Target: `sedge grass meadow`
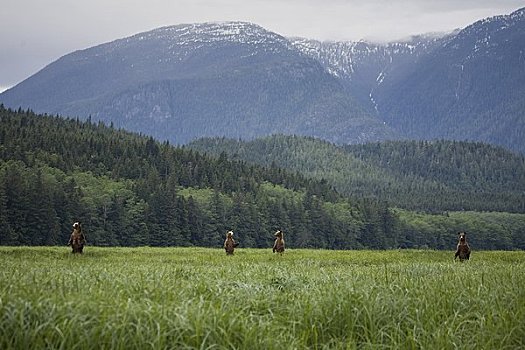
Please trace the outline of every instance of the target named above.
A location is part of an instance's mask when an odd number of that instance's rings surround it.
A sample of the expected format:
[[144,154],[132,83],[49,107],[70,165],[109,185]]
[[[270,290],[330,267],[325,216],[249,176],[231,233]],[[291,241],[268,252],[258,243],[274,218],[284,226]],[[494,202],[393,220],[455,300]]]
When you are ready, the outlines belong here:
[[282,255],[272,254],[271,249],[237,249],[234,256],[226,256],[223,250],[202,248],[101,248],[88,246],[82,256],[72,255],[66,247],[0,247],[0,349],[316,349],[517,349],[525,347],[525,252],[473,251],[470,262],[453,262],[453,251],[410,250],[367,251],[288,250]]

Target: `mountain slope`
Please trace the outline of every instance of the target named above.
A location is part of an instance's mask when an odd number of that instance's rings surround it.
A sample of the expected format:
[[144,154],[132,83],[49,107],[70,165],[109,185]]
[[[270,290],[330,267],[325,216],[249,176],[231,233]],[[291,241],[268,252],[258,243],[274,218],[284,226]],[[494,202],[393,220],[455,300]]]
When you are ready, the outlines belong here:
[[340,79],[368,110],[374,113],[378,113],[377,96],[382,94],[382,91],[393,87],[399,79],[406,76],[418,62],[420,58],[430,53],[435,47],[449,39],[453,34],[440,34],[413,36],[409,40],[382,44],[376,44],[363,41],[355,42],[323,42],[301,38],[294,38],[290,39],[294,47],[308,56],[318,60],[331,74]]
[[250,138],[278,132],[316,136],[340,143],[348,143],[382,139],[393,136],[393,132],[381,122],[361,108],[339,81],[325,70],[318,62],[300,53],[283,37],[252,24],[240,22],[181,25],[162,28],[66,55],[30,78],[0,95],[0,102],[15,109],[20,106],[42,112],[84,117],[111,122],[116,126],[145,133],[177,143],[183,143],[200,136],[224,136]]
[[351,196],[374,198],[387,201],[394,206],[408,209],[435,212],[450,210],[501,211],[518,212],[525,212],[525,203],[523,196],[525,189],[525,159],[501,148],[479,143],[444,141],[425,142],[411,141],[398,141],[360,145],[337,146],[323,141],[311,138],[284,136],[280,135],[254,140],[249,142],[224,139],[204,139],[193,142],[188,146],[199,151],[217,155],[224,151],[232,158],[265,165],[275,164],[286,169],[296,171],[313,178],[324,179],[341,193]]
[[500,145],[515,151],[525,153],[525,8],[508,15],[481,20],[461,30],[444,35],[417,36],[408,41],[378,45],[364,42],[321,42],[304,39],[292,39],[294,46],[307,55],[318,60],[324,67],[343,82],[369,112],[378,114],[386,123],[405,138],[429,140],[433,139],[474,140]]
[[463,30],[450,40],[433,50],[431,54],[422,58],[412,72],[398,81],[394,87],[378,98],[380,114],[387,123],[408,137],[422,139],[441,138],[465,140],[476,140],[501,145],[513,150],[525,152],[525,8],[506,16],[499,16],[477,22]]
[[15,108],[31,108],[36,111],[83,117],[112,123],[116,126],[148,134],[173,143],[184,143],[200,137],[220,136],[249,139],[277,133],[311,136],[339,144],[348,144],[391,139],[443,139],[479,141],[503,146],[514,151],[525,153],[525,8],[506,16],[499,16],[479,21],[464,29],[447,34],[414,36],[409,40],[381,45],[363,42],[326,42],[297,38],[288,39],[252,24],[241,22],[190,24],[162,28],[66,55],[15,87],[0,95],[0,103]]

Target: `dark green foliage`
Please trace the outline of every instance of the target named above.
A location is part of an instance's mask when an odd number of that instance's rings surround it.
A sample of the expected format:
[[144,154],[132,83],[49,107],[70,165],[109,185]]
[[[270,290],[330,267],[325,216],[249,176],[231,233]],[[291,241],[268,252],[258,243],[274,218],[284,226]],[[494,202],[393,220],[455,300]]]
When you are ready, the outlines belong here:
[[503,211],[525,213],[525,157],[500,148],[481,143],[448,141],[404,141],[348,146],[344,149],[356,158],[376,168],[386,172],[396,180],[392,183],[384,184],[382,190],[384,194],[391,198],[382,198],[398,206],[410,209],[436,212],[450,210]]
[[449,210],[500,211],[525,213],[525,158],[504,149],[480,143],[449,141],[398,141],[346,146],[342,147],[311,138],[288,136],[274,136],[246,142],[221,138],[213,139],[202,139],[191,143],[189,147],[212,154],[225,152],[233,158],[267,166],[271,164],[293,171],[297,171],[311,178],[324,179],[318,182],[332,185],[341,193],[352,197],[377,199],[388,202],[392,206],[427,212],[441,212]]
[[[186,147],[175,148],[165,143],[105,126],[54,117],[35,115],[31,112],[7,110],[1,107],[0,115],[0,245],[66,245],[74,221],[81,221],[89,244],[104,246],[196,246],[221,247],[226,230],[233,230],[240,247],[272,247],[273,231],[284,230],[288,248],[308,247],[336,249],[418,247],[453,249],[456,230],[478,232],[472,242],[485,249],[524,249],[523,215],[496,216],[487,224],[488,215],[476,213],[469,215],[423,215],[389,210],[386,202],[373,198],[384,191],[381,180],[389,179],[390,186],[398,181],[398,189],[409,183],[423,192],[393,192],[398,198],[397,206],[412,197],[414,203],[439,203],[441,193],[437,192],[425,199],[425,183],[412,180],[419,178],[432,179],[433,173],[438,171],[447,188],[469,188],[475,199],[475,183],[480,187],[480,196],[490,205],[503,205],[492,194],[508,189],[509,206],[516,205],[514,194],[521,189],[523,159],[496,148],[466,143],[391,143],[341,148],[313,139],[275,137],[274,143],[263,140],[254,141],[267,156],[265,166],[251,164],[247,144],[224,140],[213,140],[216,159]],[[348,177],[355,184],[375,184],[377,192],[372,192],[373,187],[359,186],[349,199],[332,189],[332,179]],[[440,148],[453,150],[455,166],[449,169],[444,155],[429,150]],[[420,165],[407,156],[420,153],[419,160],[438,159],[439,166]],[[477,204],[459,193],[450,203]],[[236,145],[231,161],[220,142]],[[281,167],[300,170],[312,179],[285,170]],[[449,172],[460,174],[460,183],[456,184]],[[345,155],[344,162],[337,162],[339,155]],[[301,162],[304,168],[290,167]],[[315,180],[314,177],[325,177],[329,180]],[[310,147],[295,147],[304,143]],[[335,177],[330,177],[330,168]]]
[[[221,247],[226,231],[232,229],[242,247],[271,247],[274,232],[279,228],[285,232],[289,246],[346,249],[368,246],[359,238],[368,236],[365,215],[348,215],[348,212],[376,211],[375,203],[363,205],[342,197],[325,181],[312,180],[274,166],[254,166],[238,160],[230,161],[224,152],[215,159],[184,147],[175,148],[166,143],[159,143],[151,138],[116,130],[101,124],[37,115],[29,111],[14,111],[0,107],[0,229],[0,244],[49,245],[66,244],[74,221],[81,221],[89,244],[105,246],[194,246]],[[396,232],[392,232],[391,247],[396,245]],[[373,233],[383,234],[379,225]],[[375,249],[388,247],[375,244]],[[379,211],[374,217],[381,219]]]
[[[314,228],[325,232],[334,229],[329,236],[316,235],[317,244],[322,247],[342,244],[344,246],[378,248],[384,247],[454,249],[456,242],[456,232],[462,230],[471,232],[476,249],[523,249],[525,239],[523,222],[525,214],[485,213],[491,211],[525,213],[525,158],[500,148],[480,143],[447,141],[399,141],[340,147],[316,139],[293,136],[274,136],[248,142],[225,139],[202,139],[190,144],[191,148],[212,154],[229,154],[232,158],[263,165],[270,164],[299,172],[312,178],[327,179],[317,183],[334,185],[341,193],[351,196],[357,208],[352,207],[333,215],[341,219],[336,222],[327,222],[327,218],[317,211],[319,207],[312,196],[307,196],[290,218],[295,228],[294,246],[305,247],[313,240]],[[409,209],[417,212],[402,211],[394,215],[385,203],[393,207]],[[480,211],[461,215],[465,210]],[[401,222],[397,217],[401,212]],[[448,214],[454,210],[460,212]]]
[[470,245],[474,250],[496,249],[503,250],[516,249],[525,250],[525,215],[521,214],[490,212],[492,213],[466,212],[456,212],[437,214],[427,214],[404,211],[398,211],[401,224],[406,235],[406,241],[401,246],[425,248],[447,249],[456,245],[458,240],[457,231],[465,231]]

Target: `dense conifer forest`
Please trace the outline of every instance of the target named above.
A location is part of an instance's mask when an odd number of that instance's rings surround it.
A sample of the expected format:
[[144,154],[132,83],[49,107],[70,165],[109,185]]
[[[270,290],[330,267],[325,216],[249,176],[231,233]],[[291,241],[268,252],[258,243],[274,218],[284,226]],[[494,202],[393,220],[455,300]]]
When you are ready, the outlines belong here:
[[217,155],[225,151],[232,158],[267,166],[273,164],[291,171],[297,171],[310,178],[325,179],[345,196],[370,198],[388,202],[390,206],[429,213],[441,213],[445,211],[492,211],[525,213],[525,157],[502,148],[477,142],[466,142],[439,140],[433,141],[394,141],[341,146],[317,139],[306,137],[277,135],[249,141],[245,141],[222,138],[204,138],[189,144],[194,150]]
[[[67,243],[73,221],[83,222],[89,244],[115,246],[221,246],[226,230],[233,229],[242,247],[270,247],[274,230],[281,229],[286,232],[289,245],[297,247],[352,248],[368,246],[371,237],[386,236],[381,221],[396,221],[392,213],[381,203],[370,201],[348,201],[323,181],[313,180],[273,167],[253,166],[240,161],[230,161],[224,156],[210,158],[190,149],[157,142],[151,138],[117,130],[109,126],[51,116],[40,116],[28,111],[14,111],[1,107],[0,112],[1,123],[0,134],[0,243],[16,245],[58,245]],[[379,221],[372,226],[366,224],[373,218]]]
[[187,147],[175,147],[170,144],[101,124],[38,114],[28,111],[6,109],[0,106],[0,245],[66,245],[74,221],[82,221],[89,244],[103,246],[198,246],[221,247],[226,231],[232,229],[242,247],[271,247],[273,232],[278,229],[284,230],[288,247],[295,248],[307,247],[337,249],[426,247],[452,250],[456,241],[454,230],[469,229],[480,231],[472,238],[478,249],[524,249],[525,218],[522,214],[514,214],[495,221],[489,232],[477,228],[484,225],[484,218],[475,213],[468,217],[449,215],[431,216],[389,208],[386,201],[357,194],[343,195],[336,191],[328,181],[306,177],[297,172],[280,168],[276,165],[255,165],[244,160],[229,158],[224,152],[214,157],[205,155]]

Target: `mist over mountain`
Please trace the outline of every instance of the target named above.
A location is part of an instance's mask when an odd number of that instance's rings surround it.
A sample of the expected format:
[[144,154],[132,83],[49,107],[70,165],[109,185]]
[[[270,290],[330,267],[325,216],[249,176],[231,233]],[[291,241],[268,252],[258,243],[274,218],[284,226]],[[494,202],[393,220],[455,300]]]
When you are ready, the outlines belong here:
[[175,143],[185,143],[200,137],[220,136],[249,139],[277,133],[312,136],[340,144],[349,144],[394,139],[444,139],[482,141],[503,146],[514,151],[525,152],[525,8],[511,14],[481,20],[463,29],[440,35],[419,35],[403,41],[384,44],[362,42],[323,42],[300,38],[286,38],[254,24],[237,22],[186,24],[161,28],[69,54],[52,63],[36,74],[0,95],[0,102],[11,108],[30,108],[36,112],[57,114],[99,120]]

